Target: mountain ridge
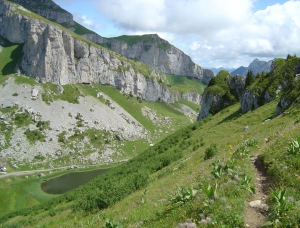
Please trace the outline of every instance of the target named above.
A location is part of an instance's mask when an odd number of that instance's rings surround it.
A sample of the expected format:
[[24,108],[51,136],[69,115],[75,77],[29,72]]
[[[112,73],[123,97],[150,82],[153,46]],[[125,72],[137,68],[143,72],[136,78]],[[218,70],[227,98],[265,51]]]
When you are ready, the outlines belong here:
[[[172,45],[167,41],[160,38],[157,34],[153,34],[138,36],[131,36],[125,35],[117,37],[107,38],[101,36],[92,31],[81,26],[73,20],[73,15],[61,8],[51,0],[43,0],[42,2],[36,1],[39,3],[23,0],[12,0],[15,2],[20,4],[36,13],[56,22],[87,39],[97,44],[99,44],[113,51],[121,54],[126,57],[140,61],[156,69],[168,74],[186,76],[198,78],[207,84],[213,76],[213,72],[208,69],[204,69],[193,62],[190,57],[177,48]],[[45,8],[44,4],[50,7]],[[147,39],[138,39],[143,37]],[[41,6],[40,8],[35,6]],[[136,40],[133,43],[132,40]]]
[[254,74],[265,72],[266,73],[271,71],[271,67],[274,60],[265,61],[261,61],[257,58],[250,63],[248,67],[246,67],[242,66],[238,68],[231,72],[232,75],[237,75],[237,74],[241,75],[246,76],[248,71],[251,70],[252,70]]

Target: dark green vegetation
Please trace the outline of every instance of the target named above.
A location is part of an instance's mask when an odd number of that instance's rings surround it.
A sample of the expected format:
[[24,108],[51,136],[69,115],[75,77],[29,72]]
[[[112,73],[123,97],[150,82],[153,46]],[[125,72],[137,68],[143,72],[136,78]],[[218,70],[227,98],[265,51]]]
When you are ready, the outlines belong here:
[[0,60],[1,58],[0,65],[0,77],[8,75],[14,73],[14,69],[17,64],[18,64],[22,57],[22,51],[23,45],[18,44],[14,44],[5,39],[0,36]]
[[255,79],[255,81],[246,89],[252,89],[253,93],[259,98],[259,104],[262,105],[265,101],[265,96],[267,92],[273,99],[277,96],[277,91],[280,87],[284,88],[281,97],[287,99],[285,100],[294,101],[299,98],[299,89],[300,87],[298,74],[300,74],[300,58],[294,56],[290,56],[286,59],[276,59],[276,66],[274,70],[267,74],[261,76]]
[[231,102],[235,102],[238,100],[231,94],[230,89],[230,88],[227,82],[228,81],[232,78],[232,76],[228,71],[222,70],[221,70],[216,77],[212,78],[207,87],[205,91],[205,93],[212,95],[219,95],[220,97],[224,97],[225,99],[231,101]]

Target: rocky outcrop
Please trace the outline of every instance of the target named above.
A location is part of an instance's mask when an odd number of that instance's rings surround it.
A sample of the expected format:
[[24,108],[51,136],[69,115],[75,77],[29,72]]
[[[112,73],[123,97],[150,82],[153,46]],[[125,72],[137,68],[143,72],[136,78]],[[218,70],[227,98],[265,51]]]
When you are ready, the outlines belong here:
[[189,93],[185,93],[181,94],[181,99],[192,102],[196,104],[200,104],[201,102],[202,97],[199,93],[193,92],[187,92]]
[[29,10],[38,14],[50,20],[52,20],[58,23],[66,23],[71,26],[74,25],[73,16],[72,14],[64,10],[59,6],[56,4],[51,0],[10,0],[23,6]]
[[249,90],[245,91],[244,95],[242,97],[240,103],[241,101],[241,108],[243,113],[247,112],[247,111],[255,109],[259,107],[259,97],[257,96],[253,93],[253,89],[252,88]]
[[210,70],[204,69],[199,66],[192,61],[190,57],[180,50],[167,42],[168,41],[161,39],[157,34],[146,35],[140,36],[138,42],[129,44],[125,42],[118,40],[118,36],[117,38],[108,39],[95,34],[84,34],[83,37],[95,43],[101,44],[111,50],[121,54],[129,58],[138,60],[156,69],[168,74],[175,75],[182,75],[197,78],[203,81],[206,85],[215,74]]
[[226,82],[228,85],[230,89],[231,94],[239,100],[241,100],[242,97],[244,93],[245,82],[245,78],[243,76],[237,75],[233,77],[229,76],[226,78]]
[[135,63],[95,45],[72,37],[67,31],[63,31],[58,27],[51,25],[39,20],[30,18],[14,11],[19,6],[14,6],[6,0],[0,0],[0,11],[1,15],[0,26],[0,35],[14,43],[23,43],[23,56],[21,61],[18,66],[20,71],[25,74],[36,78],[41,82],[50,82],[58,84],[85,83],[98,83],[113,86],[125,93],[130,93],[143,99],[151,101],[160,100],[167,102],[173,102],[177,99],[177,95],[169,88],[158,82],[164,80],[164,75],[140,63]]
[[[217,81],[219,81],[219,84],[211,83],[208,86],[205,90],[201,102],[201,109],[197,118],[198,121],[206,117],[210,114],[214,114],[240,100],[243,94],[244,89],[245,85],[245,78],[241,76],[237,75],[233,77],[227,71],[227,75],[223,73],[223,75],[218,75]],[[221,90],[216,90],[214,87],[216,86],[223,89]]]
[[197,118],[197,120],[200,120],[206,117],[210,114],[214,114],[226,107],[227,107],[232,103],[225,100],[219,95],[205,94],[202,99],[201,102],[201,109],[199,114]]

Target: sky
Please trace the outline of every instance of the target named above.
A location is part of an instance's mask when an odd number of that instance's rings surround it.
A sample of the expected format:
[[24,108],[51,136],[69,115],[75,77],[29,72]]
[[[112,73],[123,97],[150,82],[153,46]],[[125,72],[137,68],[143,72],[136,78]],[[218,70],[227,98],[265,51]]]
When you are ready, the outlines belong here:
[[132,35],[157,34],[190,56],[194,62],[203,67],[208,68],[216,67],[235,68],[242,66],[248,66],[255,58],[266,61],[276,58],[285,57],[289,54],[300,56],[300,0],[83,0],[53,0],[60,6],[73,14],[74,20],[104,37],[114,37],[122,35]]

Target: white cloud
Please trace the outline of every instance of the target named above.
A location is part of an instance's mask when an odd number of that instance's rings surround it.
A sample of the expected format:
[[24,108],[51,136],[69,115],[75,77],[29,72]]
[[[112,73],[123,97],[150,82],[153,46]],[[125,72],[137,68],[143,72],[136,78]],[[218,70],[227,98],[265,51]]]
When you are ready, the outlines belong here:
[[[157,0],[133,0],[129,1],[119,0],[86,0],[90,3],[93,3],[97,11],[105,20],[110,22],[110,26],[123,34],[137,34],[156,33],[190,55],[195,62],[202,66],[214,66],[219,65],[231,67],[241,64],[246,66],[256,57],[265,60],[277,57],[285,57],[288,53],[300,55],[300,47],[299,43],[300,31],[300,0],[290,0],[283,4],[277,4],[269,6],[263,10],[253,12],[256,3],[263,0]],[[80,19],[83,24],[91,29],[100,23],[81,15]]]
[[87,15],[83,15],[79,13],[74,13],[73,16],[75,21],[91,30],[95,31],[102,27],[104,27],[104,25],[100,23],[93,19],[89,18],[88,17]]
[[199,44],[200,43],[196,41],[192,43],[189,48],[193,51],[197,50],[201,45]]

